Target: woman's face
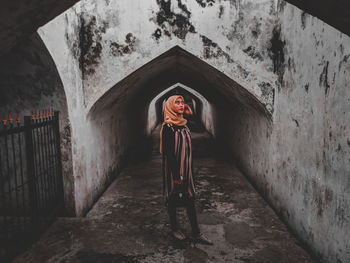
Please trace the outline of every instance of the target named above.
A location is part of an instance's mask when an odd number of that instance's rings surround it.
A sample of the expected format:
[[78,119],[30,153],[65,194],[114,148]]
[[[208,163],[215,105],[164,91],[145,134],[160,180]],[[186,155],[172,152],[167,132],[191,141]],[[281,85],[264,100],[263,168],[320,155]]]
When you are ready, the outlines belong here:
[[184,110],[184,100],[180,97],[176,99],[174,105],[174,110],[176,113],[183,114]]

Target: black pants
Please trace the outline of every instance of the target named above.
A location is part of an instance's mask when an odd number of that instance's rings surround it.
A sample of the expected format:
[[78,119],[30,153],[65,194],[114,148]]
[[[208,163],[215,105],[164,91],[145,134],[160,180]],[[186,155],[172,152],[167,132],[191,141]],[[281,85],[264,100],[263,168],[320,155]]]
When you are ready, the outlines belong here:
[[168,212],[170,220],[171,228],[174,232],[178,229],[178,225],[176,215],[176,208],[179,207],[186,207],[187,214],[191,225],[192,231],[193,236],[197,236],[200,232],[197,220],[197,217],[195,207],[194,198],[190,198],[184,202],[179,202],[178,198],[170,198],[168,201]]

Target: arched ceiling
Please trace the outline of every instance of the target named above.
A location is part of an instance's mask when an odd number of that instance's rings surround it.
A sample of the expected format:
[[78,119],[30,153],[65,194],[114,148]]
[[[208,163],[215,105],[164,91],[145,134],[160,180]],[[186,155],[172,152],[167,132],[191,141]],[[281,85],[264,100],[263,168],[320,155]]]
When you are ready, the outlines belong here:
[[108,112],[127,108],[128,112],[136,112],[136,104],[138,109],[142,109],[148,105],[156,95],[171,86],[179,82],[189,87],[198,92],[213,105],[218,108],[228,110],[238,107],[246,108],[271,120],[271,115],[260,101],[246,89],[215,68],[206,63],[177,45],[135,71],[115,85],[97,100],[93,106],[89,109],[88,118],[92,119],[99,118],[100,115],[108,115]]
[[[0,12],[0,56],[8,52],[14,45],[32,34],[41,26],[45,24],[78,2],[78,0],[47,0],[43,1],[37,0],[14,0],[10,1],[2,1]],[[308,13],[315,16],[344,33],[350,36],[350,0],[288,0],[288,2],[298,7]]]

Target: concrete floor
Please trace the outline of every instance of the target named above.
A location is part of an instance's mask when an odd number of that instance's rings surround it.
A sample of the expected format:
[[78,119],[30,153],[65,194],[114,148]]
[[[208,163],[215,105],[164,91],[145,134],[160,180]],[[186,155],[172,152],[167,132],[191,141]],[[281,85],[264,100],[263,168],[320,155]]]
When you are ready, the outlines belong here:
[[[194,162],[195,180],[197,195],[196,206],[201,230],[214,242],[213,246],[195,244],[189,240],[181,243],[171,239],[168,218],[162,199],[162,181],[160,173],[161,159],[158,150],[157,138],[159,131],[159,127],[154,134],[154,151],[151,159],[127,168],[115,180],[85,218],[59,218],[29,250],[17,257],[13,262],[174,262],[314,262],[298,241],[287,230],[285,226],[234,165],[207,155],[209,138],[206,134],[192,134],[196,158]],[[179,209],[178,217],[185,233],[190,237],[190,226],[184,209]]]

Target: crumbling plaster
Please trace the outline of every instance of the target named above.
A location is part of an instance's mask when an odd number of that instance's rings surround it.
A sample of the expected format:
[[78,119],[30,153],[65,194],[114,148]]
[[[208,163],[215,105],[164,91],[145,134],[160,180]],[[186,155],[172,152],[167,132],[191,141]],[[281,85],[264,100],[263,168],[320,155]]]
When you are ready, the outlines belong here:
[[315,18],[290,5],[280,6],[278,14],[280,24],[280,37],[283,43],[283,55],[279,59],[277,71],[281,85],[275,94],[273,121],[273,127],[267,127],[255,116],[250,116],[243,112],[225,119],[246,128],[244,134],[233,125],[230,135],[231,147],[238,163],[254,184],[282,217],[304,242],[325,262],[348,262],[350,258],[350,213],[349,206],[350,194],[349,190],[350,154],[349,131],[350,91],[348,86],[350,75],[349,53],[350,49],[350,38]]

